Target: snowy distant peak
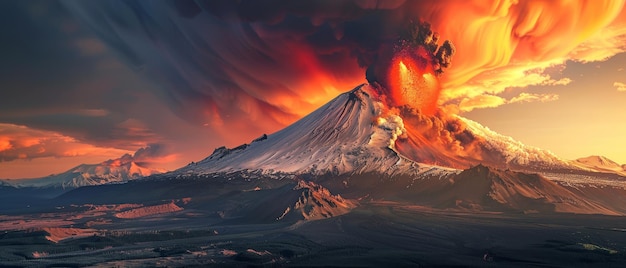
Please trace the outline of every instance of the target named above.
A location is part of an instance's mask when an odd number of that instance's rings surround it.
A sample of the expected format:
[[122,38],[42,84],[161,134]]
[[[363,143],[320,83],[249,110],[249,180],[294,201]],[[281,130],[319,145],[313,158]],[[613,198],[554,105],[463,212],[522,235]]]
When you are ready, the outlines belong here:
[[616,168],[620,168],[623,166],[603,156],[598,156],[594,155],[586,157],[577,159],[576,161],[583,164],[590,165],[598,167]]
[[117,159],[108,160],[98,164],[82,164],[71,169],[63,173],[40,178],[11,180],[11,183],[19,187],[50,187],[75,188],[85,186],[98,185],[117,182],[123,182],[155,174],[163,173],[163,170],[146,167],[132,161],[128,161],[128,157],[124,156],[131,156],[127,154]]
[[385,106],[373,97],[375,93],[369,85],[362,85],[337,97],[310,114],[284,129],[270,135],[264,135],[249,144],[244,144],[231,149],[224,147],[217,148],[210,156],[199,162],[180,169],[178,172],[193,173],[231,172],[241,170],[263,170],[267,172],[305,173],[357,173],[373,171],[388,173],[400,172],[400,170],[409,170],[415,163],[398,155],[394,149],[395,141],[405,130],[400,116],[384,114]]
[[595,171],[617,173],[622,175],[626,175],[626,165],[621,165],[612,160],[609,159],[603,156],[597,156],[593,155],[588,157],[580,158],[571,162],[575,165],[583,168],[588,169]]

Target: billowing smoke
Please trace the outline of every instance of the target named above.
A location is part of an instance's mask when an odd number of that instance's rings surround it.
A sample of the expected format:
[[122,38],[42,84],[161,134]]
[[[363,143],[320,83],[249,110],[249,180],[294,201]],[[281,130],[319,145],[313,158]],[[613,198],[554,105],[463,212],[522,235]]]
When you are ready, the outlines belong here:
[[459,168],[466,168],[468,164],[483,158],[481,143],[483,139],[474,135],[467,128],[466,124],[454,116],[449,115],[440,110],[433,115],[427,115],[409,106],[405,106],[397,108],[397,112],[403,119],[407,135],[396,141],[396,148],[404,155],[414,160],[426,163],[435,164],[446,165]]
[[150,144],[147,146],[139,149],[133,154],[125,154],[118,158],[105,161],[105,164],[118,166],[128,164],[132,162],[136,163],[142,166],[149,167],[159,167],[158,163],[159,164],[166,162],[171,161],[177,157],[176,155],[169,153],[165,146],[161,144]]

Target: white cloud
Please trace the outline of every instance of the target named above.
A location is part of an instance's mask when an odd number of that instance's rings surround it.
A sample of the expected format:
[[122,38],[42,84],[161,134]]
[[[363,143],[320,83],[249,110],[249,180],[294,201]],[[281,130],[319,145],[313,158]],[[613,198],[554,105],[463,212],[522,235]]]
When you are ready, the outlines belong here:
[[554,101],[558,100],[559,96],[556,94],[540,94],[528,93],[522,92],[517,96],[511,99],[508,103],[530,102],[540,101],[541,102],[545,102]]
[[461,111],[469,112],[474,109],[481,108],[492,108],[500,106],[506,103],[506,99],[498,96],[492,95],[480,95],[470,98],[465,98],[460,102],[459,107]]
[[626,92],[626,83],[619,82],[615,82],[614,81],[613,86],[617,88],[617,91],[624,92]]

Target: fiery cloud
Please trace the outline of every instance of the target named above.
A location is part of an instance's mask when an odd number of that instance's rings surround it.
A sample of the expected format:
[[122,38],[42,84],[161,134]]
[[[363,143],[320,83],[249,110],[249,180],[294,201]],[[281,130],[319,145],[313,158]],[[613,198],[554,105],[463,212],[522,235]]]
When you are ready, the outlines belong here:
[[441,89],[438,77],[450,66],[451,59],[455,52],[454,46],[446,39],[440,47],[438,43],[440,37],[438,33],[432,31],[430,23],[410,21],[404,30],[399,32],[399,37],[395,42],[381,45],[377,55],[367,69],[366,76],[368,81],[389,97],[392,106],[408,105],[431,115],[435,113]]
[[463,111],[470,111],[474,109],[481,108],[490,108],[497,107],[506,103],[507,103],[507,100],[501,97],[493,95],[489,95],[485,94],[486,95],[478,95],[474,97],[470,98],[465,98],[461,100],[459,104],[459,108]]
[[[424,15],[426,20],[437,26],[437,30],[455,43],[459,49],[454,62],[444,79],[442,102],[453,102],[485,94],[500,94],[507,88],[551,84],[563,84],[568,80],[553,80],[549,75],[543,74],[543,70],[552,66],[562,64],[568,59],[587,61],[603,60],[624,50],[623,42],[625,38],[623,21],[616,20],[624,5],[624,1],[511,1],[493,3],[478,1],[439,1],[425,6],[420,13]],[[529,70],[534,70],[531,78],[527,75]],[[463,15],[458,15],[458,10],[464,10]]]
[[89,156],[116,157],[129,151],[112,148],[98,147],[81,142],[71,137],[62,135],[58,133],[33,129],[23,126],[8,124],[0,124],[0,162],[6,162],[21,159],[30,160],[38,158],[54,157],[59,158],[81,156]]
[[162,169],[170,163],[177,161],[181,155],[172,152],[165,144],[149,144],[140,148],[135,152],[108,147],[99,147],[79,141],[71,137],[50,131],[32,129],[24,126],[9,124],[0,124],[0,178],[11,178],[40,177],[51,173],[41,173],[41,168],[55,172],[62,172],[81,163],[92,164],[102,162],[105,158],[104,165],[119,166],[132,162],[138,163],[142,166]]
[[613,86],[616,87],[617,91],[624,92],[626,92],[626,83],[616,82],[615,83],[614,81]]
[[559,96],[555,94],[540,94],[526,93],[524,92],[519,95],[513,98],[508,102],[510,103],[527,102],[532,102],[536,101],[543,102],[555,101],[558,100]]
[[467,112],[471,111],[475,109],[486,108],[490,108],[497,107],[502,105],[512,103],[537,102],[543,102],[556,101],[560,97],[556,94],[541,94],[521,92],[518,96],[514,97],[509,100],[499,96],[486,94],[480,95],[470,98],[465,98],[461,100],[458,106],[461,111]]

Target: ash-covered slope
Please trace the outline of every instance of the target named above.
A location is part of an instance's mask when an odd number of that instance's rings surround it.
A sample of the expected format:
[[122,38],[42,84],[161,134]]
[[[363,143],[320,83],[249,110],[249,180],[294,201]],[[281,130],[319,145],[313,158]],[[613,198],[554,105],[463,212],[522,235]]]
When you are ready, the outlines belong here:
[[127,154],[118,159],[108,160],[98,164],[82,164],[71,169],[63,173],[40,178],[7,180],[8,183],[18,187],[37,187],[42,188],[46,187],[67,188],[76,188],[84,186],[99,185],[108,183],[121,182],[161,173],[164,171],[143,166],[133,161],[131,156]]
[[186,173],[202,173],[225,172],[244,170],[263,170],[267,172],[306,173],[320,174],[330,172],[339,174],[348,173],[378,172],[388,174],[410,172],[419,172],[418,165],[394,152],[395,141],[404,131],[402,119],[396,115],[383,116],[383,105],[372,97],[373,92],[368,85],[362,85],[349,92],[342,94],[312,113],[282,130],[270,135],[264,135],[250,143],[231,149],[223,147],[217,149],[207,158],[197,163],[193,164],[176,171]]

